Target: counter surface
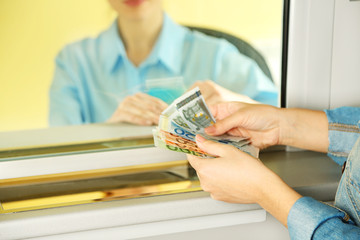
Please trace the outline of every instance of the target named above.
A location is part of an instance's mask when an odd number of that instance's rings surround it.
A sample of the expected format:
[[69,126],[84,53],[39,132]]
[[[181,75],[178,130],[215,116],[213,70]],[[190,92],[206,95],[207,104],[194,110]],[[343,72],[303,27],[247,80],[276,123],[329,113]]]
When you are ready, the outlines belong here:
[[[241,222],[231,222],[231,219],[239,219],[236,214],[244,214],[255,213],[250,216],[244,216],[247,220],[253,218],[252,222],[261,221],[261,217],[265,213],[258,204],[232,204],[216,201],[210,198],[208,192],[196,192],[122,200],[48,209],[0,215],[0,239],[15,239],[47,236],[54,235],[59,236],[63,234],[92,232],[92,236],[96,238],[96,231],[102,232],[106,229],[116,229],[123,233],[123,238],[143,237],[166,233],[195,230],[196,226],[188,223],[188,228],[179,226],[179,220],[194,219],[198,218],[196,222],[200,224],[197,228],[201,228],[201,220],[209,221],[210,217],[222,217],[222,223],[218,226],[230,226]],[[287,183],[301,194],[323,201],[333,201],[338,183],[341,176],[341,167],[336,164],[324,154],[305,151],[290,152],[280,151],[261,153],[260,157],[267,166],[282,177]],[[162,224],[173,221],[175,225],[167,227],[166,232],[161,231],[161,227],[156,228],[153,224]],[[135,232],[131,226],[142,226],[142,230]],[[146,231],[147,227],[152,231]],[[128,236],[130,230],[132,235]],[[225,219],[229,219],[227,224]],[[217,221],[214,221],[215,226]]]

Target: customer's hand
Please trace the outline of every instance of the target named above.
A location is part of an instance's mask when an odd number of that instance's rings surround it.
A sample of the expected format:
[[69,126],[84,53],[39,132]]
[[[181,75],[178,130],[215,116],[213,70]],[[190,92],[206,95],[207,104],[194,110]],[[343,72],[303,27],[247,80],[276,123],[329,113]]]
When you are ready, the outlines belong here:
[[210,107],[210,110],[217,120],[216,124],[205,129],[205,132],[210,135],[220,135],[226,133],[236,136],[248,137],[254,145],[260,148],[265,148],[274,145],[287,145],[310,150],[322,152],[327,152],[329,144],[328,137],[328,124],[326,114],[322,111],[318,111],[305,109],[287,108],[279,108],[268,105],[254,104],[249,104],[238,102],[232,102],[228,103],[221,103]]
[[131,96],[126,97],[118,106],[116,110],[108,121],[108,122],[112,123],[119,122],[125,122],[140,125],[154,125],[158,124],[159,118],[163,110],[165,110],[168,105],[160,99],[156,98],[144,93],[138,93]]
[[205,129],[205,132],[210,135],[220,135],[226,133],[230,135],[249,138],[252,144],[260,148],[265,148],[269,146],[279,144],[281,140],[280,115],[281,109],[269,105],[251,104],[236,102],[229,102],[227,103],[221,103],[216,105],[210,106],[210,110],[217,121],[214,125]]
[[276,176],[259,160],[243,152],[232,146],[218,143],[211,141],[205,139],[197,134],[196,139],[197,145],[205,152],[218,156],[217,158],[208,159],[196,157],[192,155],[187,155],[190,163],[197,172],[203,190],[209,192],[214,199],[234,203],[253,203],[258,202],[261,198],[263,184],[267,178]]
[[207,81],[197,81],[189,88],[192,89],[198,86],[207,104],[210,105],[216,104],[221,102],[236,101],[251,103],[259,103],[245,95],[239,94],[231,91],[217,84],[210,80],[205,80]]
[[204,151],[219,157],[210,159],[201,158],[191,155],[187,155],[190,163],[196,171],[199,178],[202,189],[210,194],[213,199],[234,203],[258,203],[286,226],[288,214],[292,206],[301,196],[287,185],[282,179],[269,169],[259,160],[239,150],[232,146],[219,143],[207,140],[197,134],[196,141],[198,146]]

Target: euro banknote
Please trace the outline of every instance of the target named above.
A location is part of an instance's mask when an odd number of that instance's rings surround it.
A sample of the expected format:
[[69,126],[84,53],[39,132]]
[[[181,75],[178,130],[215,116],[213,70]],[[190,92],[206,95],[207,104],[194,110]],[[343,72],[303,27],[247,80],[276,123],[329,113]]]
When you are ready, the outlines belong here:
[[216,157],[201,150],[196,144],[195,136],[200,133],[206,139],[225,144],[231,145],[256,157],[258,157],[259,149],[250,144],[249,138],[237,137],[228,135],[212,136],[206,135],[204,129],[209,126],[213,125],[216,121],[208,108],[199,88],[195,88],[177,99],[166,109],[161,114],[158,127],[153,130],[154,140],[156,146],[169,149],[170,147],[179,151],[186,151],[193,155],[205,157]]

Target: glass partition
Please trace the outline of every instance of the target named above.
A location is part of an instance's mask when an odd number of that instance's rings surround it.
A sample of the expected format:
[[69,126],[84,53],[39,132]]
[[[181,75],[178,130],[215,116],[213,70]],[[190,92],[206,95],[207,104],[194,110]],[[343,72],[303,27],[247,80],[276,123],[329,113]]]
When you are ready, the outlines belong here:
[[[126,99],[139,92],[145,93],[140,98],[152,97],[162,99],[165,105],[200,81],[220,96],[217,100],[237,100],[247,95],[254,100],[279,106],[281,82],[283,0],[130,0],[125,1],[115,0],[50,0],[14,1],[0,1],[0,82],[0,164],[20,163],[23,159],[44,161],[58,155],[81,155],[120,150],[146,150],[153,146],[152,130],[155,124],[136,124],[117,116],[114,121],[110,121]],[[59,171],[51,174],[36,175],[26,174],[22,177],[2,178],[0,182],[0,214],[54,207],[193,191],[201,190],[196,174],[185,159],[166,162],[140,164],[122,167],[105,167],[100,164],[84,170]],[[161,10],[160,27],[146,55],[133,54],[131,50],[131,36],[142,36],[128,30],[130,25],[140,27],[139,22],[155,13]],[[130,111],[132,102],[128,100],[125,110]],[[139,33],[146,34],[149,29],[148,25]],[[121,26],[126,16],[129,26]],[[156,26],[159,19],[150,17]],[[126,161],[130,159],[121,159],[118,155],[116,161]],[[74,116],[81,116],[73,121]],[[234,96],[228,99],[223,96]]]
[[[151,145],[151,126],[140,126],[122,122],[108,124],[107,121],[125,97],[140,91],[147,93],[145,81],[151,79],[166,79],[177,77],[184,78],[184,92],[197,81],[212,80],[218,85],[239,94],[251,94],[256,90],[242,91],[240,81],[254,81],[253,85],[264,86],[258,79],[270,79],[269,92],[275,92],[279,94],[281,65],[283,0],[167,0],[161,1],[152,0],[136,1],[155,6],[159,2],[169,19],[177,24],[188,27],[194,27],[208,36],[207,30],[215,30],[232,36],[233,40],[237,38],[249,45],[259,54],[269,71],[264,70],[256,59],[249,60],[256,63],[253,67],[249,67],[244,70],[246,74],[237,72],[242,65],[250,64],[248,60],[242,60],[244,55],[246,59],[252,59],[244,51],[239,58],[227,44],[221,43],[217,40],[204,40],[216,54],[223,56],[216,65],[204,64],[205,60],[217,61],[206,47],[196,50],[196,38],[202,39],[202,34],[186,33],[187,40],[178,40],[176,32],[168,38],[182,45],[178,48],[185,46],[191,38],[195,38],[193,48],[186,48],[189,52],[197,50],[199,54],[188,54],[189,59],[180,57],[185,70],[169,74],[143,71],[147,74],[133,89],[129,87],[125,95],[120,83],[118,89],[111,87],[111,92],[106,92],[106,101],[95,102],[98,98],[86,98],[89,102],[83,104],[84,85],[76,85],[77,89],[58,89],[58,92],[71,91],[68,95],[59,95],[57,100],[63,108],[54,110],[55,113],[69,111],[70,116],[74,116],[74,110],[83,111],[100,117],[93,121],[86,119],[82,122],[71,122],[50,128],[49,119],[51,113],[50,92],[54,78],[68,75],[62,83],[73,80],[81,75],[81,81],[87,81],[97,77],[87,75],[95,70],[93,66],[83,66],[94,58],[99,63],[108,62],[109,58],[99,59],[97,57],[72,61],[81,50],[80,56],[88,56],[92,54],[86,44],[98,44],[99,34],[104,31],[109,32],[110,26],[115,26],[118,42],[124,38],[116,20],[119,14],[116,7],[121,1],[109,0],[76,1],[64,0],[0,1],[0,66],[0,79],[1,83],[0,94],[0,157],[8,159],[14,157],[86,150],[122,147],[127,148]],[[80,92],[78,97],[81,107],[74,107],[74,102],[68,101],[66,96],[74,97],[73,92]],[[101,47],[97,49],[100,53],[115,50],[118,45],[110,43],[105,50]],[[141,70],[142,65],[133,60],[133,66],[124,71]],[[122,70],[121,61],[116,59],[111,66]],[[72,50],[64,57],[59,59],[65,48],[70,45]],[[200,74],[204,69],[209,73],[217,69],[221,69],[212,75]],[[101,83],[106,86],[106,76],[113,76],[110,74],[101,76]],[[102,90],[102,85],[93,87],[87,92]],[[256,71],[252,79],[240,79]],[[111,109],[101,113],[88,103],[96,105],[96,109]],[[123,44],[126,54],[130,58],[130,53],[126,51],[127,44]],[[97,72],[105,71],[106,65],[103,70],[100,65]],[[128,79],[118,79],[121,81],[132,82]],[[154,46],[149,55],[156,50]],[[93,39],[84,41],[85,37]],[[262,101],[261,97],[255,100]]]

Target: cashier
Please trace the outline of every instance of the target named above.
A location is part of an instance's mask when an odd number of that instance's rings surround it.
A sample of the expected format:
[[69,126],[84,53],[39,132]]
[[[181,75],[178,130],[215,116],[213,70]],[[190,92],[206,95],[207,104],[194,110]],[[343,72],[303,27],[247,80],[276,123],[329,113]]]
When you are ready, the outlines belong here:
[[[193,31],[174,22],[163,10],[161,0],[109,0],[110,5],[117,13],[117,17],[110,27],[101,33],[95,38],[87,38],[64,47],[55,59],[56,67],[49,94],[50,99],[49,120],[51,126],[55,126],[107,122],[126,122],[141,125],[156,125],[160,114],[171,101],[166,94],[156,95],[152,92],[145,89],[145,82],[150,79],[167,79],[162,86],[163,93],[169,92],[175,89],[172,100],[191,87],[199,86],[209,104],[232,100],[251,102],[259,102],[276,105],[278,100],[278,92],[272,81],[267,77],[253,60],[239,53],[235,46],[222,39],[215,38]],[[174,82],[175,77],[181,77],[181,82]]]

